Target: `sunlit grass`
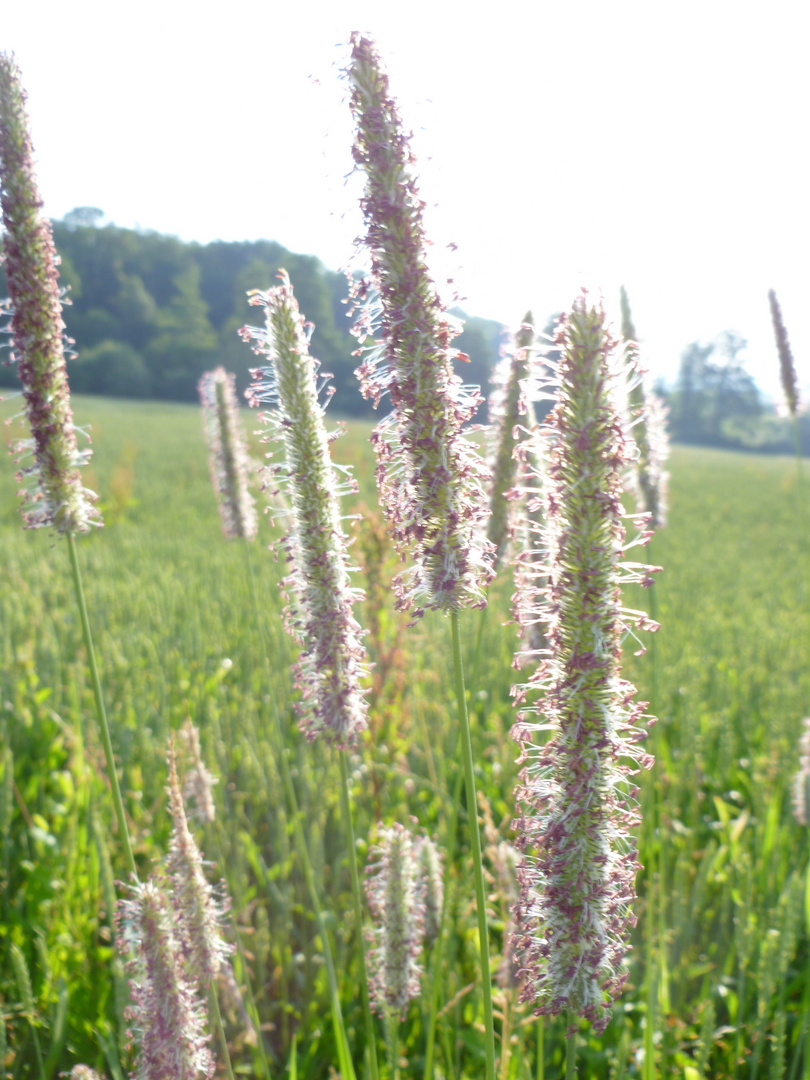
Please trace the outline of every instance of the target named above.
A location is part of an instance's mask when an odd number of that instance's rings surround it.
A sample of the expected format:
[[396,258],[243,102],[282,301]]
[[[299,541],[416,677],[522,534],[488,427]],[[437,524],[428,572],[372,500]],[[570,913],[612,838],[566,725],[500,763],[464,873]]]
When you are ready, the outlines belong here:
[[[143,871],[164,852],[170,826],[164,789],[166,737],[189,716],[200,726],[206,764],[219,774],[217,823],[203,843],[229,881],[272,1068],[281,1074],[297,1034],[296,1068],[301,1077],[325,1077],[337,1060],[328,1013],[328,990],[316,928],[285,807],[272,708],[280,711],[308,845],[333,932],[349,1041],[362,1047],[362,1017],[356,987],[357,945],[340,819],[336,764],[329,753],[300,739],[292,710],[291,647],[281,625],[280,566],[266,549],[272,532],[265,518],[251,553],[263,630],[256,626],[243,544],[224,542],[209,477],[199,411],[193,407],[74,398],[77,423],[92,423],[94,450],[87,486],[100,491],[108,525],[78,541],[136,857]],[[794,461],[675,447],[668,528],[654,538],[650,555],[665,568],[655,585],[661,630],[656,643],[658,724],[650,738],[659,763],[642,783],[642,805],[656,785],[660,820],[653,865],[663,867],[663,959],[656,1050],[659,1076],[732,1077],[738,1048],[745,1059],[737,1075],[781,1076],[779,1056],[798,1061],[807,948],[802,907],[808,836],[791,818],[790,787],[802,717],[810,710],[805,546],[797,529]],[[115,876],[126,875],[105,785],[79,626],[64,558],[46,532],[23,532],[16,506],[12,461],[0,458],[0,762],[0,1001],[8,1032],[8,1067],[14,1076],[34,1075],[34,1046],[9,959],[12,940],[21,948],[30,969],[42,1055],[55,1072],[82,1060],[112,1074],[101,1041],[123,1046],[112,969],[109,901],[95,835],[111,843]],[[367,533],[350,551],[355,561],[377,558],[378,601],[362,618],[375,627],[367,642],[377,665],[371,729],[351,762],[356,835],[366,838],[374,821],[414,818],[445,847],[458,764],[448,621],[433,615],[409,631],[384,588],[397,564]],[[494,585],[477,666],[471,670],[478,619],[462,620],[471,696],[476,782],[508,840],[516,771],[510,694],[515,628],[509,622],[510,580],[503,573]],[[452,867],[448,940],[445,944],[436,1063],[444,1076],[481,1075],[484,1058],[476,992],[477,939],[468,850],[460,848]],[[645,905],[646,877],[643,871],[628,988],[604,1037],[582,1036],[579,1077],[640,1076],[643,1041],[645,938],[657,925]],[[335,460],[353,463],[361,488],[354,505],[376,506],[369,426],[355,421],[334,449]],[[510,1077],[534,1076],[537,1026],[527,1010],[510,1006]],[[401,1028],[402,1076],[423,1075],[425,999]],[[633,657],[637,643],[627,641],[626,673],[644,699],[652,695],[650,655]],[[225,1015],[236,1068],[254,1068],[238,1014]],[[546,1024],[546,1075],[556,1075],[564,1058],[561,1025]],[[502,918],[491,928],[495,971],[502,942]],[[631,607],[650,602],[641,591],[626,598]],[[16,411],[9,400],[0,405],[0,419]]]

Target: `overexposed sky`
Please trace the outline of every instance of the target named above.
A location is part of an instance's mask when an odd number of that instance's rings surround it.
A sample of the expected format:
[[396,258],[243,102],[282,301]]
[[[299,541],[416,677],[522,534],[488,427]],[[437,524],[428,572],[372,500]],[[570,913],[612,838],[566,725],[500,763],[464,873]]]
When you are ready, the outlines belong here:
[[351,173],[351,123],[340,68],[346,61],[349,30],[361,29],[376,37],[416,153],[437,280],[452,277],[467,311],[515,325],[530,306],[539,320],[569,306],[581,283],[603,290],[608,310],[617,311],[619,284],[625,283],[650,370],[672,380],[684,345],[733,327],[749,339],[749,369],[766,391],[777,392],[778,370],[767,300],[768,287],[779,294],[802,386],[810,384],[810,330],[803,316],[810,288],[810,152],[807,135],[809,14],[798,0],[738,1],[562,0],[481,5],[418,0],[402,3],[223,3],[145,0],[131,5],[85,0],[29,2],[7,3],[0,21],[0,47],[16,52],[27,93],[45,211],[56,218],[77,205],[98,205],[119,226],[139,226],[202,241],[270,238],[337,268],[347,264],[362,224],[357,206],[362,183]]

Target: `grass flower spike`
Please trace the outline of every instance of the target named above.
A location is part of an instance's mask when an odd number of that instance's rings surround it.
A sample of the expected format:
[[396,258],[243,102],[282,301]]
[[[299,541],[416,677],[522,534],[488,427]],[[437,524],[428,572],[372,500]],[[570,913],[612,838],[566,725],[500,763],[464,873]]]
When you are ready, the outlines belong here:
[[[33,154],[25,108],[26,96],[20,84],[19,70],[13,56],[0,53],[0,198],[5,235],[3,247],[15,354],[32,439],[20,441],[12,448],[22,466],[17,478],[23,483],[23,519],[27,528],[54,526],[59,532],[72,534],[101,523],[93,494],[84,488],[77,468],[86,461],[90,453],[79,451],[70,403],[65,358],[64,327],[57,268],[59,260],[54,248],[50,223],[40,214],[42,205],[33,171]],[[33,464],[24,464],[30,456]]]
[[352,485],[340,486],[328,449],[330,439],[324,424],[324,408],[317,400],[317,362],[309,355],[306,330],[286,272],[280,273],[281,285],[266,292],[255,292],[251,302],[266,308],[266,329],[243,328],[242,337],[256,342],[255,351],[268,356],[271,366],[257,370],[249,396],[252,404],[264,403],[274,407],[263,416],[284,448],[284,460],[269,467],[276,480],[287,485],[294,525],[280,541],[293,568],[285,581],[291,596],[286,625],[302,646],[297,670],[303,698],[301,727],[310,739],[323,735],[345,748],[367,724],[368,707],[361,684],[366,670],[361,628],[352,615],[352,606],[363,594],[350,587],[346,537],[341,524],[338,496]]
[[371,997],[375,1012],[389,1020],[398,1020],[404,1016],[409,1000],[419,995],[421,968],[418,959],[424,935],[424,888],[421,882],[411,834],[400,823],[380,830],[370,855],[367,870],[366,891],[376,927],[368,934]]
[[440,928],[444,894],[441,863],[441,856],[434,842],[428,837],[422,837],[415,844],[415,855],[419,876],[422,884],[424,907],[424,941],[426,946],[430,946],[437,939]]
[[168,870],[171,883],[172,900],[189,971],[200,987],[205,989],[220,970],[223,961],[233,950],[222,938],[221,927],[225,906],[204,876],[202,856],[189,830],[176,768],[174,744],[172,739],[168,753],[169,781],[167,790],[173,825],[169,849]]
[[658,394],[646,392],[644,383],[645,373],[640,365],[638,344],[626,290],[622,286],[620,295],[622,323],[622,336],[624,343],[628,385],[628,402],[632,435],[636,448],[636,457],[632,468],[633,484],[636,492],[638,509],[650,515],[650,526],[654,531],[666,525],[667,483],[668,477],[664,468],[669,452],[668,438],[666,428],[666,406]]
[[213,795],[213,788],[219,781],[206,767],[203,763],[198,729],[188,718],[179,732],[185,742],[193,763],[191,768],[185,772],[183,793],[186,801],[193,805],[189,816],[205,823],[210,823],[215,820],[216,812]]
[[794,776],[793,785],[793,812],[795,820],[801,825],[810,826],[810,718],[803,720],[803,731],[799,741],[798,747],[800,755],[800,767]]
[[490,516],[487,527],[487,537],[495,548],[495,567],[501,561],[510,537],[514,503],[505,497],[513,485],[517,466],[515,450],[519,442],[520,424],[529,429],[533,422],[533,411],[526,398],[526,381],[530,375],[530,350],[534,336],[531,312],[525,316],[512,348],[505,351],[493,375],[494,388],[489,400],[489,414],[493,440],[490,462],[492,478],[489,501]]
[[768,294],[777,347],[780,363],[780,376],[786,403],[791,419],[796,417],[799,404],[798,400],[797,379],[792,352],[783,320],[781,309],[775,292],[772,288]]
[[[453,370],[452,340],[457,331],[444,311],[426,264],[423,209],[412,170],[413,158],[375,46],[369,39],[354,33],[348,77],[351,88],[351,107],[357,126],[353,157],[368,179],[362,204],[367,230],[365,243],[371,254],[371,277],[358,285],[358,299],[368,301],[374,289],[379,297],[380,341],[367,351],[357,372],[364,395],[378,402],[387,391],[395,411],[377,427],[373,439],[378,459],[378,480],[382,499],[400,552],[413,552],[417,565],[398,581],[399,606],[449,611],[486,604],[483,590],[491,576],[491,553],[482,528],[487,512],[481,484],[486,473],[476,448],[460,432],[481,401],[477,388],[464,388]],[[369,306],[355,329],[361,339],[375,333],[376,312]]]
[[255,539],[258,523],[254,501],[248,490],[247,479],[247,455],[239,420],[234,376],[219,367],[201,377],[199,384],[199,393],[202,406],[205,430],[210,452],[210,463],[212,480],[218,496],[224,534],[228,538]]
[[[545,427],[551,445],[545,504],[544,542],[548,552],[548,655],[527,684],[516,691],[520,702],[540,690],[543,698],[520,711],[513,735],[521,744],[523,766],[518,794],[518,844],[524,854],[519,873],[521,893],[517,914],[523,937],[524,999],[536,1002],[541,1013],[556,1015],[565,1010],[591,1020],[598,1031],[607,1025],[610,1002],[618,995],[626,977],[622,970],[638,865],[635,845],[627,830],[639,822],[631,776],[638,763],[648,768],[653,762],[638,746],[645,733],[637,726],[644,704],[633,702],[634,688],[620,678],[621,639],[629,626],[653,628],[644,614],[621,608],[618,587],[624,581],[649,582],[649,568],[622,562],[624,542],[620,497],[625,458],[624,434],[613,400],[609,353],[612,346],[601,309],[588,306],[584,293],[561,324],[558,401]],[[538,732],[549,732],[548,741],[537,740]]]
[[133,1037],[140,1047],[135,1074],[139,1080],[193,1080],[214,1075],[214,1064],[205,1033],[205,1009],[184,973],[180,943],[174,929],[174,914],[157,884],[151,880],[133,886],[132,898],[120,903],[118,915],[119,947],[135,954],[128,964],[131,970]]

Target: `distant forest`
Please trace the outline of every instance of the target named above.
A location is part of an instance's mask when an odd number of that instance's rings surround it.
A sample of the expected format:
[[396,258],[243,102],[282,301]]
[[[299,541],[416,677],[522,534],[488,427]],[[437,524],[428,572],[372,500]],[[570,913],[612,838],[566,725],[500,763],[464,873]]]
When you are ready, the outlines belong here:
[[[292,253],[274,241],[190,243],[154,232],[102,225],[103,212],[86,206],[53,223],[55,243],[61,258],[60,274],[71,302],[64,314],[69,336],[75,340],[77,355],[69,361],[69,379],[73,392],[196,402],[198,377],[219,364],[235,374],[240,395],[250,383],[249,369],[260,362],[236,332],[242,325],[261,321],[262,311],[247,304],[248,290],[271,288],[281,267],[289,272],[302,313],[314,326],[311,350],[334,379],[333,411],[346,416],[369,416],[372,406],[361,397],[353,372],[358,362],[345,301],[348,291],[345,276],[325,268],[315,256]],[[794,449],[790,425],[767,409],[741,358],[747,343],[738,332],[726,330],[709,343],[693,342],[682,351],[679,375],[672,387],[656,386],[669,405],[669,433],[676,442],[789,454]],[[485,397],[489,392],[491,371],[500,353],[504,332],[500,323],[456,312],[465,328],[454,344],[471,359],[456,366],[465,383],[479,384]],[[19,387],[15,367],[0,364],[0,387]],[[800,417],[799,435],[803,453],[810,453],[810,415]],[[537,326],[548,336],[555,325],[553,315]],[[0,266],[0,298],[7,294]]]
[[[104,213],[94,208],[80,208],[53,223],[55,245],[61,258],[60,275],[71,302],[64,312],[68,335],[75,340],[77,356],[69,361],[69,380],[73,392],[195,402],[199,376],[220,364],[236,375],[240,394],[250,382],[249,369],[261,362],[236,334],[241,325],[261,322],[262,310],[249,307],[246,294],[251,289],[274,286],[279,268],[289,273],[302,313],[315,327],[311,342],[312,353],[322,362],[322,370],[331,373],[336,391],[331,408],[345,416],[367,415],[373,410],[360,394],[353,372],[358,363],[345,300],[348,290],[345,276],[325,268],[315,256],[295,254],[273,241],[190,243],[154,232],[99,225]],[[472,361],[458,366],[465,382],[478,383],[486,390],[502,341],[502,326],[496,322],[464,315],[465,330],[454,342]],[[14,367],[0,365],[0,386],[19,386]],[[0,269],[0,297],[8,295]]]

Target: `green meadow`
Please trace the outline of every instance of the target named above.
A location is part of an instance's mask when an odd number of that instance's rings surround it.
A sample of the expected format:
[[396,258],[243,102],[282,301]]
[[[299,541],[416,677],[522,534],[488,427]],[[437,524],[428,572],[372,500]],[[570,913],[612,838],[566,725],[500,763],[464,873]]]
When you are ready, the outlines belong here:
[[[809,832],[794,821],[790,799],[803,717],[810,713],[807,520],[793,459],[674,447],[668,521],[646,552],[663,569],[652,591],[629,591],[628,607],[653,606],[662,629],[643,643],[628,639],[624,673],[659,718],[648,739],[656,766],[641,778],[640,876],[628,985],[603,1036],[582,1027],[579,1078],[807,1077],[810,944],[805,896]],[[76,423],[92,426],[93,458],[85,473],[87,486],[100,492],[106,526],[77,542],[135,855],[144,877],[164,859],[171,825],[165,789],[167,740],[189,717],[200,729],[204,761],[216,777],[217,821],[196,831],[200,845],[233,898],[228,938],[241,944],[233,962],[238,994],[222,989],[223,1015],[236,1076],[327,1078],[338,1065],[323,952],[297,851],[280,769],[282,753],[290,763],[303,825],[331,935],[346,1028],[360,1078],[364,1035],[358,979],[360,929],[355,924],[339,800],[337,756],[322,744],[309,745],[298,735],[291,672],[294,650],[283,628],[280,561],[267,549],[278,529],[264,516],[254,544],[223,540],[198,412],[195,407],[76,397]],[[50,531],[24,532],[16,505],[13,461],[0,456],[0,957],[0,1075],[51,1078],[81,1061],[118,1080],[132,1065],[126,1037],[126,983],[113,944],[114,881],[126,877],[100,745],[65,543]],[[353,464],[360,491],[344,503],[355,539],[351,553],[367,598],[357,609],[372,661],[372,723],[350,760],[358,858],[363,866],[374,823],[415,820],[446,850],[459,768],[449,621],[431,613],[413,628],[394,609],[389,584],[398,567],[377,506],[368,424],[353,421],[332,451],[337,462]],[[506,566],[492,587],[488,611],[463,613],[462,633],[489,881],[493,970],[499,971],[509,904],[499,843],[511,840],[517,748],[510,736],[516,630],[509,617],[512,583]],[[400,1034],[400,1076],[422,1078],[430,997],[437,979],[436,1076],[483,1076],[484,1050],[475,904],[464,806],[452,864],[444,866],[448,901],[444,954],[438,971],[427,953],[422,997],[412,1004]],[[498,1070],[503,1080],[559,1077],[564,1064],[564,1022],[539,1022],[504,978],[495,993]],[[0,404],[0,419],[13,416],[19,399]],[[246,430],[259,427],[254,414],[241,414]],[[19,435],[13,425],[0,427],[4,441]]]

